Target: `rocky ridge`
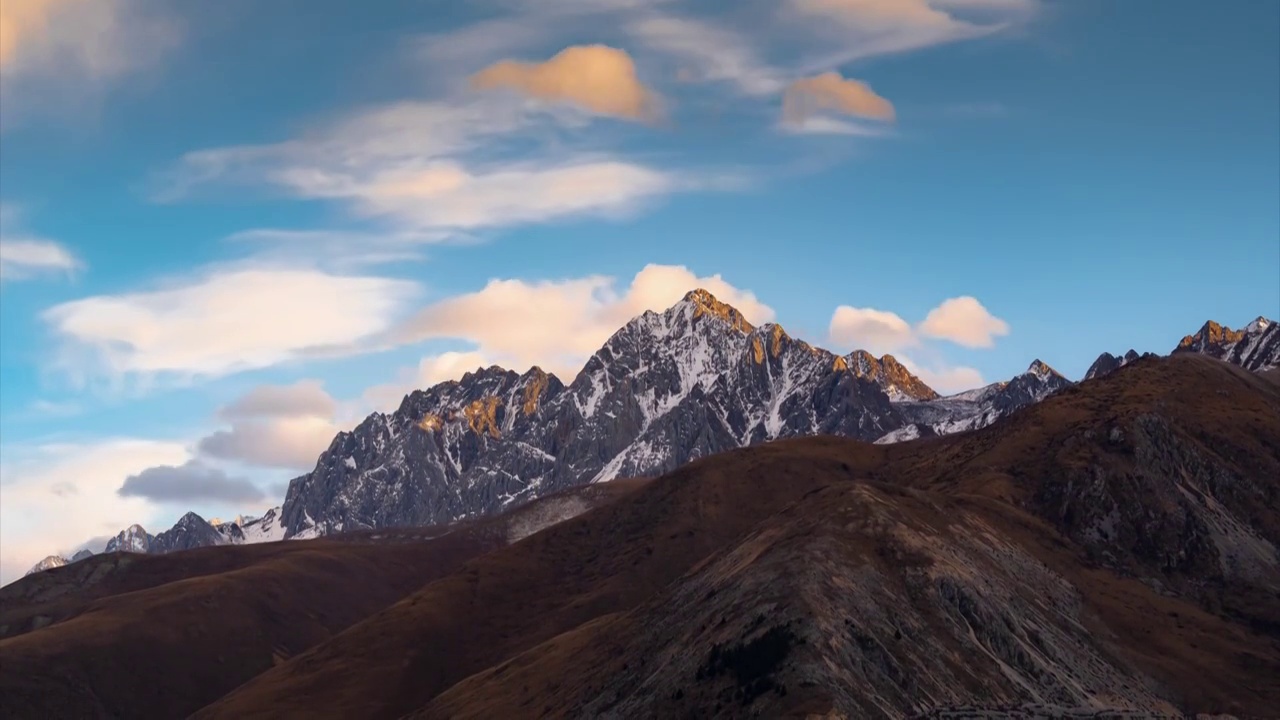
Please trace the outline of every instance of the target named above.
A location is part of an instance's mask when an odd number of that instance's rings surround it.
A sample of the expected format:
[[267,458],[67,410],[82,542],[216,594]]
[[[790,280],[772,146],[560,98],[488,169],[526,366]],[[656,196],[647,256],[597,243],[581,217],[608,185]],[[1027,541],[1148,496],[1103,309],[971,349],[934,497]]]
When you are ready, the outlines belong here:
[[[282,513],[288,537],[308,537],[355,529],[401,525],[434,525],[497,512],[517,503],[569,487],[622,477],[655,476],[707,455],[782,438],[826,434],[873,441],[929,416],[931,430],[938,433],[978,427],[1070,384],[1041,362],[1010,382],[989,386],[978,400],[934,407],[945,400],[891,356],[876,358],[861,350],[841,356],[794,338],[776,323],[755,327],[737,310],[699,289],[663,313],[647,312],[621,327],[591,358],[569,386],[536,367],[522,374],[496,367],[478,370],[459,380],[409,394],[393,414],[373,414],[352,431],[339,434],[311,472],[291,482]],[[981,407],[984,418],[963,424],[956,413]]]

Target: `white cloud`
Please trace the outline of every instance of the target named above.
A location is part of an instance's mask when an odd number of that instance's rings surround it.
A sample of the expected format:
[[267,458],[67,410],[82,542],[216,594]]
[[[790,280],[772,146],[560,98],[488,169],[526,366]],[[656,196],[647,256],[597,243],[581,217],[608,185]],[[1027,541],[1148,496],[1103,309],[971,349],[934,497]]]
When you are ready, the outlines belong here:
[[828,338],[836,347],[864,349],[876,355],[895,352],[919,344],[914,331],[908,322],[895,313],[871,308],[857,308],[842,305],[836,308],[829,323]]
[[919,329],[922,335],[949,340],[963,346],[973,348],[988,348],[994,345],[995,337],[1008,335],[1009,327],[1005,321],[992,315],[977,299],[970,296],[963,296],[947,300],[929,312]]
[[117,492],[127,477],[157,465],[182,465],[190,455],[180,443],[127,439],[111,439],[85,444],[49,444],[27,449],[11,446],[4,447],[4,464],[0,469],[0,584],[13,581],[46,555],[72,550],[89,536],[113,535],[133,522],[148,523],[157,509],[144,499],[120,497]]
[[336,417],[339,405],[316,380],[301,380],[289,385],[265,385],[257,386],[219,410],[218,417],[231,426],[202,438],[196,446],[203,456],[249,465],[305,471],[314,467],[318,455],[328,447],[339,430]]
[[683,266],[649,265],[642,269],[625,289],[619,289],[616,278],[601,276],[552,281],[492,280],[483,289],[432,304],[401,325],[391,337],[398,344],[435,339],[455,339],[472,343],[476,350],[424,365],[428,372],[444,379],[456,379],[474,363],[497,364],[521,371],[536,364],[570,382],[587,358],[626,322],[648,310],[661,311],[677,303],[689,290],[700,286],[741,311],[753,324],[771,320],[775,312],[757,299],[753,293],[736,288],[717,275],[700,277]]
[[80,268],[81,264],[74,255],[59,243],[41,239],[0,237],[0,279],[5,280],[27,279],[39,275],[54,272],[68,274]]
[[[876,355],[893,354],[911,371],[936,390],[946,394],[984,385],[981,374],[974,368],[948,365],[939,361],[937,354],[924,347],[923,340],[929,338],[947,339],[967,347],[986,348],[993,346],[995,337],[1009,334],[1009,328],[1006,322],[991,315],[974,297],[963,296],[945,300],[927,314],[925,320],[914,326],[895,313],[871,308],[838,307],[833,313],[828,330],[829,343],[842,350],[864,349]],[[915,354],[922,352],[936,360],[932,363],[919,363],[903,355],[904,352]]]
[[174,169],[160,177],[156,199],[175,200],[208,183],[267,183],[297,198],[339,201],[361,218],[377,219],[428,241],[441,241],[462,232],[587,215],[615,216],[632,211],[646,201],[677,191],[725,189],[722,178],[695,172],[663,170],[601,154],[565,150],[530,152],[530,139],[539,139],[537,146],[568,148],[573,142],[564,132],[585,127],[591,116],[570,106],[521,100],[505,94],[481,93],[447,102],[406,102],[360,111],[293,140],[272,145],[217,148],[188,153]]
[[96,296],[57,305],[42,315],[63,344],[60,360],[64,370],[108,377],[173,375],[181,379],[216,376],[283,363],[337,346],[355,348],[357,342],[386,330],[417,292],[416,284],[387,278],[338,276],[310,270],[269,270],[235,269],[213,272],[187,283],[149,292]]
[[83,267],[83,263],[70,251],[58,242],[33,236],[20,229],[20,209],[13,204],[0,204],[0,281],[24,279],[51,273],[72,274]]

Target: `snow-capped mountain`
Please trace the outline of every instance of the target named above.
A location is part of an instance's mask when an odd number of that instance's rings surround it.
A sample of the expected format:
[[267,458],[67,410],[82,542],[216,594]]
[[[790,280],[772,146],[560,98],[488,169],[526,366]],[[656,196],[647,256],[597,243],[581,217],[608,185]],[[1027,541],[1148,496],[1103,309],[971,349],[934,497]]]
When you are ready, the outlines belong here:
[[900,442],[928,436],[944,435],[982,428],[1015,411],[1040,401],[1072,384],[1069,380],[1043,362],[1037,359],[1021,374],[1006,382],[999,382],[950,396],[927,401],[904,402],[897,405],[906,423],[875,440],[877,444]]
[[1197,333],[1184,337],[1172,352],[1197,352],[1229,362],[1251,371],[1259,372],[1280,366],[1280,323],[1260,316],[1240,330],[1232,330],[1213,321],[1206,322]]
[[[658,475],[703,456],[775,439],[814,434],[836,434],[885,444],[982,428],[1073,384],[1039,359],[1012,379],[943,398],[889,355],[877,358],[861,350],[840,356],[791,337],[776,323],[753,327],[738,310],[697,289],[663,313],[647,312],[624,325],[593,355],[570,385],[535,367],[522,374],[497,367],[476,370],[460,379],[408,394],[394,413],[373,413],[352,430],[338,434],[310,472],[291,481],[284,504],[257,518],[207,522],[192,512],[155,537],[136,524],[109,542],[106,551],[165,553],[193,547],[300,539],[362,528],[433,525],[493,513],[565,488],[622,477]],[[1179,344],[1174,352],[1201,352],[1257,371],[1280,365],[1280,330],[1275,322],[1260,318],[1238,332],[1211,322]],[[1088,369],[1087,380],[1144,358],[1132,350],[1120,358],[1105,353]]]
[[568,487],[622,477],[660,474],[700,457],[777,438],[832,433],[871,441],[905,424],[897,405],[937,394],[890,357],[877,359],[859,351],[842,357],[792,338],[778,325],[751,326],[740,312],[698,289],[663,313],[646,312],[617,331],[590,359],[570,386],[535,367],[522,375],[494,366],[407,396],[394,414],[373,414],[352,431],[339,434],[311,472],[291,482],[282,512],[287,537],[304,537],[369,527],[436,524],[496,512],[516,503]]
[[69,561],[65,558],[59,555],[50,555],[41,560],[23,575],[29,575],[46,570],[54,568],[68,565]]

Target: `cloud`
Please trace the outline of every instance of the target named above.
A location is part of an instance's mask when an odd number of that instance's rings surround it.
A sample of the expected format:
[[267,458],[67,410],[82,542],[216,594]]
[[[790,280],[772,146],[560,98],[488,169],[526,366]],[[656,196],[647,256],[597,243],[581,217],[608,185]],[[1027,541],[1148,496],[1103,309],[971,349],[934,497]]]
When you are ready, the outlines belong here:
[[917,376],[929,386],[944,396],[984,386],[986,382],[980,372],[975,368],[963,366],[922,366],[908,357],[899,356],[898,359],[908,371]]
[[[296,198],[339,201],[361,220],[373,220],[393,229],[391,233],[422,242],[438,242],[479,230],[583,216],[619,217],[634,211],[650,200],[678,191],[721,190],[733,187],[722,173],[658,169],[597,152],[576,152],[566,131],[585,128],[592,116],[571,106],[530,103],[499,92],[451,102],[405,102],[364,110],[316,129],[295,140],[270,145],[217,148],[188,153],[175,168],[157,177],[156,200],[173,201],[209,184],[268,184]],[[415,242],[375,246],[378,251],[411,251]]]
[[143,498],[118,496],[117,490],[126,478],[156,465],[181,465],[189,459],[189,451],[180,443],[122,438],[72,444],[64,443],[24,446],[6,445],[3,449],[4,464],[0,468],[0,584],[16,579],[40,559],[54,552],[68,552],[89,535],[112,534],[135,522],[149,522],[157,509]]
[[266,467],[306,470],[314,466],[317,456],[330,445],[338,430],[334,420],[339,406],[317,380],[301,380],[291,385],[268,385],[258,386],[219,410],[218,417],[229,423],[230,429],[217,431],[199,441],[197,446],[200,454],[213,458]]
[[894,352],[917,345],[918,341],[911,325],[895,313],[868,308],[857,308],[843,305],[836,308],[829,324],[828,336],[831,342],[838,347],[860,348],[877,355]]
[[83,268],[83,263],[71,252],[58,242],[32,236],[22,232],[19,226],[21,213],[18,207],[7,203],[0,205],[0,281],[26,279],[50,273],[61,273],[68,276]]
[[517,91],[531,97],[550,102],[570,102],[597,114],[642,121],[654,120],[659,112],[657,96],[639,80],[633,60],[625,51],[603,45],[569,46],[545,62],[535,63],[507,60],[493,64],[471,77],[471,85],[478,90],[506,89]]
[[[971,348],[988,348],[994,346],[994,337],[1008,335],[1009,329],[1007,322],[993,316],[973,297],[964,296],[945,300],[927,314],[925,320],[914,326],[895,313],[876,309],[840,306],[833,312],[828,331],[829,343],[843,350],[864,349],[876,355],[893,354],[911,371],[936,390],[946,394],[984,385],[981,374],[975,368],[947,365],[940,361],[940,357],[922,342],[927,338],[946,339]],[[936,361],[923,364],[910,359],[903,352],[914,354],[922,353]]]
[[[907,51],[945,43],[985,36],[1006,28],[1011,20],[1012,5],[1023,4],[980,0],[981,8],[965,8],[984,10],[983,16],[988,22],[981,24],[959,19],[946,11],[944,3],[921,0],[787,0],[784,6],[791,17],[808,21],[808,27],[820,44],[833,49],[807,64],[806,70],[830,70],[860,58]],[[1018,17],[1023,14],[1020,8],[1015,10]]]
[[58,305],[41,315],[62,342],[60,362],[64,370],[97,372],[108,377],[172,375],[179,378],[212,377],[296,360],[332,346],[357,347],[358,341],[386,330],[419,290],[414,283],[386,278],[339,276],[311,270],[272,270],[234,269],[212,272],[191,281],[155,291],[95,296]]
[[180,44],[181,28],[163,3],[150,0],[6,0],[0,4],[0,74],[5,82],[4,125],[15,116],[50,102],[57,103],[98,93],[111,82],[146,67],[155,66],[161,58]]
[[731,81],[744,94],[751,96],[767,96],[779,91],[783,88],[782,71],[763,62],[756,54],[749,40],[728,29],[701,20],[650,14],[627,25],[627,32],[648,47],[676,58],[681,62],[681,77],[687,80],[703,82]]
[[677,303],[689,290],[700,286],[741,311],[753,324],[772,320],[775,312],[750,292],[736,288],[718,275],[700,277],[684,266],[650,265],[636,274],[627,288],[619,289],[616,278],[600,276],[551,281],[491,280],[482,290],[433,303],[399,326],[391,336],[396,344],[443,339],[463,340],[475,345],[474,352],[452,358],[456,361],[425,366],[457,379],[471,362],[497,363],[520,371],[536,364],[571,381],[586,360],[624,323],[648,310],[661,311]]
[[830,72],[811,77],[795,80],[786,89],[784,94],[782,116],[785,123],[795,125],[800,124],[827,110],[849,115],[883,121],[892,121],[895,117],[895,110],[890,102],[877,94],[866,84],[856,80],[842,78],[838,73]]
[[262,501],[265,497],[262,491],[246,479],[229,477],[221,470],[207,465],[198,460],[191,460],[181,465],[163,465],[151,467],[128,477],[117,492],[122,497],[139,497],[158,503],[177,503],[200,502],[250,503]]
[[992,315],[977,299],[970,296],[963,296],[947,300],[929,312],[919,329],[922,334],[931,337],[945,339],[963,346],[973,348],[988,348],[993,346],[995,337],[1008,335],[1009,327],[1005,321]]
[[38,275],[56,272],[70,274],[82,266],[75,256],[63,246],[53,241],[27,238],[23,239],[0,237],[0,280],[12,280],[27,279]]
[[336,409],[336,403],[317,380],[300,380],[290,385],[265,385],[257,387],[220,409],[219,417],[231,421],[258,418],[298,417],[332,417]]

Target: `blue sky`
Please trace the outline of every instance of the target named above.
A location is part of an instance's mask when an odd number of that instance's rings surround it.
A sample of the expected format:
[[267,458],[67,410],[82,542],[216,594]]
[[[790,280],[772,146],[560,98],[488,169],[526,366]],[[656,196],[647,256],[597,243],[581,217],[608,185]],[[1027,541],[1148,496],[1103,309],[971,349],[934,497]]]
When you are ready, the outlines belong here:
[[[157,532],[190,508],[209,516],[266,508],[336,432],[376,409],[390,409],[404,392],[489,362],[569,373],[615,328],[640,310],[665,307],[694,285],[706,285],[748,313],[831,349],[894,352],[940,390],[952,391],[1018,374],[1036,357],[1077,378],[1100,351],[1166,351],[1210,317],[1235,327],[1280,310],[1280,3],[1161,0],[750,0],[730,4],[695,0],[472,0],[447,5],[405,0],[361,4],[296,0],[174,4],[150,0],[101,0],[90,13],[69,0],[6,2],[0,62],[0,247],[4,247],[0,300],[0,582],[45,556],[139,520]],[[168,465],[186,485],[121,494],[130,477]]]

